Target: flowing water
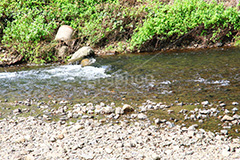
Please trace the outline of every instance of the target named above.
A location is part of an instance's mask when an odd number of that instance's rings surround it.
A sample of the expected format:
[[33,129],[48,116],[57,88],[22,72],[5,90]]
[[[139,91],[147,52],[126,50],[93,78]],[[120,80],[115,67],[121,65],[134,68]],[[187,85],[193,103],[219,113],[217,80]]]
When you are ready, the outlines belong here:
[[219,48],[214,49],[187,51],[164,52],[151,54],[131,54],[96,58],[96,62],[91,66],[83,67],[76,65],[51,65],[38,67],[36,66],[32,67],[27,65],[14,67],[0,68],[0,100],[8,99],[9,100],[22,100],[29,99],[46,100],[50,99],[61,100],[69,100],[79,102],[92,102],[97,103],[101,101],[105,102],[130,103],[130,102],[139,103],[148,99],[155,101],[160,101],[173,102],[177,100],[184,102],[199,102],[205,100],[231,102],[236,101],[240,102],[240,48]]

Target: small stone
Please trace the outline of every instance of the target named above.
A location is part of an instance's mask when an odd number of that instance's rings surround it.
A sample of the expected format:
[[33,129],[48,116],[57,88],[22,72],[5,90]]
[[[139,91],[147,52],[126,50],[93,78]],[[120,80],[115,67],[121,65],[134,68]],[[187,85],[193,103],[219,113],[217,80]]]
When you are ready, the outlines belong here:
[[231,110],[234,112],[238,111],[238,108],[235,107]]
[[190,117],[191,120],[196,120],[196,115],[194,114],[193,113]]
[[40,108],[42,109],[46,109],[50,107],[47,105],[41,105]]
[[221,119],[222,122],[227,121],[233,121],[234,119],[234,118],[227,115],[223,115],[225,116]]
[[130,142],[130,146],[132,147],[136,147],[136,143],[134,142]]
[[27,140],[23,137],[20,137],[14,140],[16,141],[13,142],[18,143],[22,143],[26,141]]
[[115,103],[113,102],[111,102],[110,106],[113,107],[115,107]]
[[182,102],[175,104],[178,106],[182,106],[186,105]]
[[221,130],[220,133],[224,134],[222,135],[227,135],[228,134],[228,130]]
[[42,119],[47,121],[52,119],[48,116],[44,114],[42,117]]
[[116,115],[112,118],[117,119],[121,116],[118,114]]
[[24,139],[27,141],[30,141],[31,140],[31,136],[30,135],[26,135],[25,137],[24,135]]
[[209,101],[204,101],[201,103],[203,106],[207,106],[209,103]]
[[221,152],[224,157],[228,157],[230,154],[230,153],[227,149],[223,149],[225,150],[221,150],[223,151]]
[[158,117],[155,121],[155,124],[160,124],[161,122],[159,118]]
[[94,157],[94,155],[90,153],[88,154],[81,154],[81,157],[87,160],[92,160]]
[[73,113],[71,112],[70,111],[67,115],[68,120],[69,119],[73,117]]
[[233,114],[233,118],[236,120],[239,120],[240,118],[240,116],[236,114],[234,116]]
[[34,160],[35,159],[32,155],[29,155],[25,156],[24,160]]
[[49,141],[52,142],[56,142],[56,138],[52,137],[51,137]]
[[182,109],[178,112],[184,114],[188,112],[188,110],[184,109]]
[[233,120],[235,121],[231,121],[231,124],[236,125],[240,124],[240,120],[238,123],[238,120]]
[[69,118],[65,116],[61,116],[63,117],[60,117],[60,121],[67,121],[68,119]]
[[113,151],[113,149],[108,147],[104,149],[106,150],[105,151],[109,154],[111,154]]
[[16,115],[20,114],[22,112],[20,108],[16,108],[18,109],[13,110],[13,114]]
[[227,105],[224,103],[220,103],[219,106],[221,107],[225,107]]
[[150,104],[151,105],[147,105],[146,107],[149,111],[150,110],[154,109],[154,106]]
[[186,155],[190,155],[194,154],[194,151],[189,151],[184,154]]
[[83,114],[82,119],[88,119],[90,117],[88,115],[84,115]]
[[130,118],[133,119],[134,119],[139,115],[135,114],[131,114]]
[[229,114],[231,112],[227,109],[225,109],[224,113],[227,114]]
[[103,119],[100,119],[99,122],[104,123],[107,121],[104,117]]
[[109,114],[114,112],[114,109],[112,107],[108,106],[104,107],[103,107],[100,113],[103,114]]
[[140,109],[142,110],[139,112],[146,112],[148,110],[144,107]]
[[200,133],[196,134],[196,137],[199,139],[203,139],[204,138],[204,134]]
[[63,100],[59,102],[59,104],[64,105],[68,104],[70,102]]
[[140,113],[139,115],[138,113],[138,119],[143,120],[147,119],[147,115],[143,114],[144,113]]
[[169,110],[167,111],[169,115],[170,114],[174,112],[173,110]]
[[223,126],[223,129],[231,129],[231,126]]
[[238,105],[240,103],[236,102],[232,102],[232,105]]
[[122,110],[124,114],[129,113],[134,111],[134,108],[130,105],[126,104],[125,103],[122,109]]
[[84,129],[84,126],[80,125],[76,125],[72,127],[71,131],[77,131],[81,129]]
[[64,137],[64,135],[62,134],[60,134],[56,137],[59,139],[63,139]]
[[195,131],[198,126],[199,125],[195,124],[191,126],[188,128],[188,130]]
[[168,121],[165,123],[167,124],[169,128],[173,128],[175,125],[175,124]]
[[105,103],[101,102],[100,105],[100,107],[105,107]]
[[116,109],[115,107],[115,113],[116,115],[120,115],[124,113],[124,112],[121,107],[117,107]]

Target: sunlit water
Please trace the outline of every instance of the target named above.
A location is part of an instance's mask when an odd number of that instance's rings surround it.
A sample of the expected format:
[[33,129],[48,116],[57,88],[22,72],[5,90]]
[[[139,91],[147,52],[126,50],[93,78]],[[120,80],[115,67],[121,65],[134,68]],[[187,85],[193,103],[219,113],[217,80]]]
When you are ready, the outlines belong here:
[[22,100],[27,98],[42,99],[70,100],[77,101],[90,101],[94,102],[105,101],[132,102],[140,102],[149,99],[160,101],[174,101],[176,100],[188,102],[194,102],[203,100],[224,101],[240,101],[240,48],[222,49],[216,49],[196,51],[184,51],[163,53],[131,55],[125,55],[106,57],[98,57],[93,66],[82,67],[77,65],[57,65],[41,67],[31,67],[27,66],[12,68],[14,67],[4,68],[0,68],[0,99],[5,99]]

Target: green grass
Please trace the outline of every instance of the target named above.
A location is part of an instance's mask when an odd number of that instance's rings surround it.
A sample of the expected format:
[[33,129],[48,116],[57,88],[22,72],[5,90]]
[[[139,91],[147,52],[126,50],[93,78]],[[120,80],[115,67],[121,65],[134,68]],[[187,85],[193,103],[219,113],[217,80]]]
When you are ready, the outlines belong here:
[[[240,11],[235,7],[225,7],[222,3],[210,2],[206,2],[202,0],[177,0],[172,4],[165,4],[158,0],[150,1],[151,0],[144,1],[140,0],[132,5],[126,1],[120,0],[89,0],[83,1],[64,0],[42,1],[39,0],[33,1],[28,0],[23,2],[15,0],[1,0],[0,5],[0,45],[7,49],[8,54],[22,54],[25,58],[22,60],[38,63],[44,63],[58,61],[56,48],[57,44],[53,40],[58,28],[64,24],[72,26],[75,30],[75,34],[73,38],[79,41],[80,46],[89,44],[93,47],[97,47],[106,48],[106,50],[115,50],[119,52],[131,52],[142,48],[148,42],[154,39],[160,43],[169,40],[167,43],[172,43],[190,32],[195,28],[199,26],[204,26],[201,35],[213,42],[221,41],[224,36],[234,40],[233,36],[240,30]],[[212,37],[207,37],[209,31]],[[238,37],[235,44],[239,43]]]

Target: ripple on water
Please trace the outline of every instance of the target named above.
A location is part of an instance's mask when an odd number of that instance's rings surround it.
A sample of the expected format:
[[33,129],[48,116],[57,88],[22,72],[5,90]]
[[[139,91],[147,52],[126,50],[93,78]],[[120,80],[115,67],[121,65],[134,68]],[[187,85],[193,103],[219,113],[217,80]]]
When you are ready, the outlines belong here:
[[239,101],[239,74],[240,69],[239,62],[240,55],[239,49],[213,50],[195,51],[180,53],[166,53],[154,55],[149,54],[139,55],[135,55],[131,54],[107,57],[97,57],[97,62],[90,66],[83,67],[76,65],[47,66],[40,68],[24,68],[19,71],[12,72],[6,68],[7,72],[0,72],[0,94],[0,98],[5,97],[11,97],[19,94],[36,97],[51,94],[59,97],[67,95],[73,99],[83,100],[92,96],[93,99],[98,98],[102,100],[109,98],[114,101],[130,99],[128,101],[150,99],[156,99],[162,101],[174,101],[178,99],[189,101],[217,99],[235,101]]

